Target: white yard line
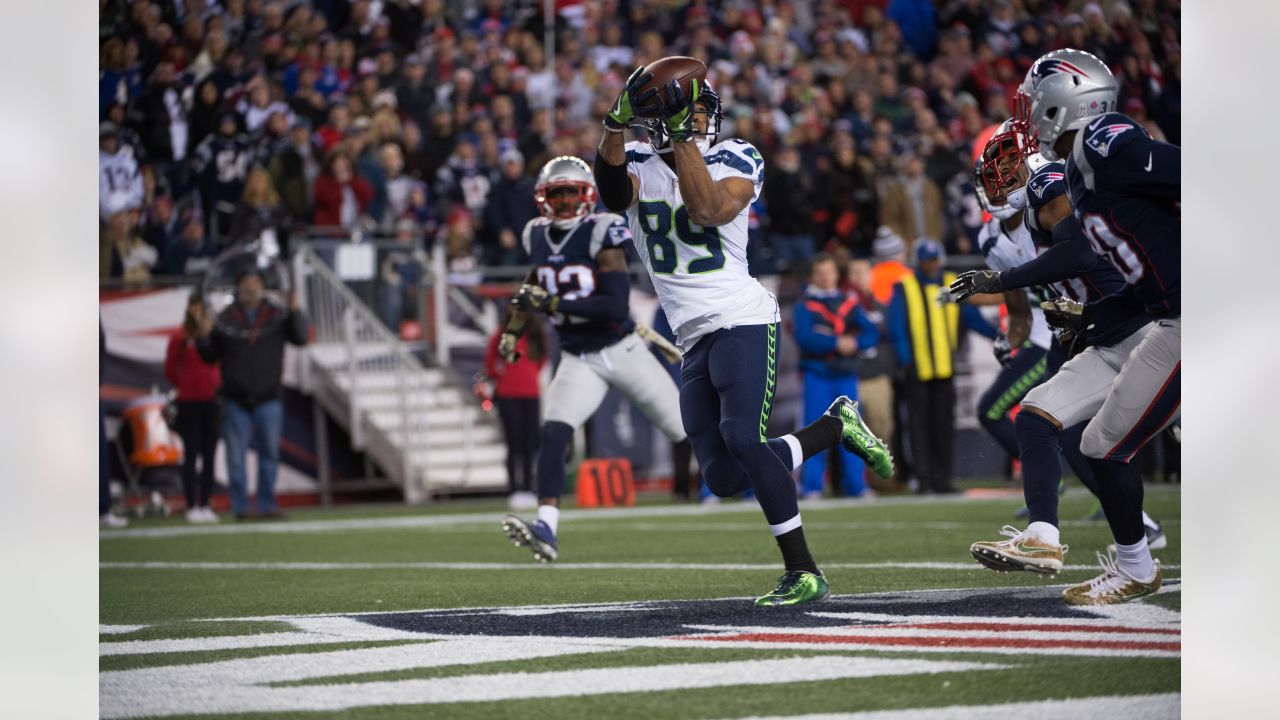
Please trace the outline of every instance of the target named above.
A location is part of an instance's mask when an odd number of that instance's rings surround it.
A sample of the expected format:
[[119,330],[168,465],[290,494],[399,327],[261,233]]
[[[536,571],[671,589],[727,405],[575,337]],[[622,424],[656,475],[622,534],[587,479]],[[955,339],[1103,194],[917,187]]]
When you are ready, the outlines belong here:
[[1158,695],[1112,696],[990,705],[953,706],[937,708],[915,708],[898,710],[782,716],[754,716],[740,720],[962,720],[997,717],[1018,718],[1035,718],[1039,720],[1077,720],[1081,718],[1095,718],[1114,717],[1129,720],[1165,720],[1179,717],[1181,710],[1181,694],[1172,693]]
[[[291,570],[314,571],[371,570],[533,570],[540,571],[569,570],[682,570],[705,571],[752,571],[779,570],[776,563],[745,564],[741,563],[682,563],[664,562],[642,563],[610,562],[559,563],[545,564],[530,562],[208,562],[184,561],[139,561],[135,562],[103,562],[99,564],[100,569],[195,570]],[[823,563],[823,568],[864,570],[899,569],[959,571],[982,571],[982,567],[973,562],[869,562],[865,563]],[[1087,571],[1099,569],[1097,565],[1064,565],[1064,571]],[[1163,570],[1180,570],[1179,564],[1162,565]]]
[[[481,512],[437,515],[428,514],[387,517],[252,523],[226,523],[218,525],[176,526],[101,531],[100,540],[123,538],[165,538],[201,535],[280,534],[445,527],[499,521],[506,512],[499,510]],[[561,519],[565,521],[657,517],[702,517],[745,513],[760,514],[759,505],[754,502],[729,501],[716,505],[660,505],[625,508],[571,509],[562,512]],[[890,496],[864,500],[828,499],[804,502],[801,511],[815,510],[871,508],[904,505],[937,505],[944,504],[1006,502],[1012,498],[968,498],[962,495],[953,497]],[[1148,494],[1178,491],[1148,488]],[[1070,490],[1067,496],[1084,495],[1084,490]],[[918,527],[907,523],[904,527]]]
[[99,624],[99,635],[125,634],[134,632],[150,627],[147,625],[107,625]]
[[838,656],[535,672],[501,673],[438,678],[287,687],[263,687],[267,683],[302,680],[306,678],[519,659],[617,649],[562,641],[519,643],[470,639],[393,648],[377,648],[309,654],[290,658],[286,663],[275,657],[220,661],[204,664],[100,673],[100,711],[103,718],[266,712],[334,711],[363,706],[434,704],[595,695],[832,680],[854,678],[976,671],[999,671],[1006,666],[984,663]]

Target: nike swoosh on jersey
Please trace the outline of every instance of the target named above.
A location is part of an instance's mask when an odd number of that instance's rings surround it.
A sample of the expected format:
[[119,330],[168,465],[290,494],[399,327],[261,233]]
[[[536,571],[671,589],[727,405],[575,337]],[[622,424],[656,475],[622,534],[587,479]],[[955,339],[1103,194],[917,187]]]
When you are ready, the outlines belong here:
[[1145,168],[1145,171],[1150,172],[1152,168],[1153,155],[1150,152],[1149,154],[1148,162]]

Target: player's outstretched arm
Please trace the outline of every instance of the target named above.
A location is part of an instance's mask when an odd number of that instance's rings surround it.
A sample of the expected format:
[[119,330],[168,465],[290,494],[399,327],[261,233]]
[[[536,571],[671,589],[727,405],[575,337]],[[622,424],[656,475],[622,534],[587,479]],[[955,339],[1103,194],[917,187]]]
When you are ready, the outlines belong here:
[[1029,338],[1032,325],[1032,317],[1030,304],[1025,293],[1021,291],[1006,291],[1003,296],[1008,310],[1008,329],[1006,336],[1011,347],[1016,348],[1021,347]]
[[652,75],[644,74],[642,66],[634,71],[603,121],[605,131],[598,148],[593,170],[601,198],[606,208],[613,212],[621,213],[637,201],[638,182],[626,169],[626,157],[624,133],[634,117],[632,102],[635,88],[647,81]]
[[751,181],[740,177],[725,178],[715,182],[711,177],[700,150],[693,141],[673,142],[677,174],[680,186],[680,192],[688,210],[691,222],[703,227],[714,227],[728,224],[749,205],[754,195],[754,186]]
[[1000,281],[1002,289],[1009,290],[1064,281],[1076,277],[1093,268],[1098,259],[1082,230],[1078,221],[1072,217],[1059,222],[1053,231],[1054,243],[1047,251],[1024,264],[1000,273]]

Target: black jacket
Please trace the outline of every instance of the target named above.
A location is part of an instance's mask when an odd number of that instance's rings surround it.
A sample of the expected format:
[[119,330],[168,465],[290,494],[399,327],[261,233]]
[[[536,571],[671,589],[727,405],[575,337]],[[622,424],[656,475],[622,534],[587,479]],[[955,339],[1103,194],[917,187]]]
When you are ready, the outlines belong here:
[[222,377],[221,396],[242,405],[251,407],[280,397],[284,342],[300,345],[306,344],[308,330],[306,318],[301,311],[292,311],[264,301],[259,306],[253,324],[249,323],[247,314],[237,302],[222,311],[209,335],[197,340],[197,351],[206,362],[219,362]]

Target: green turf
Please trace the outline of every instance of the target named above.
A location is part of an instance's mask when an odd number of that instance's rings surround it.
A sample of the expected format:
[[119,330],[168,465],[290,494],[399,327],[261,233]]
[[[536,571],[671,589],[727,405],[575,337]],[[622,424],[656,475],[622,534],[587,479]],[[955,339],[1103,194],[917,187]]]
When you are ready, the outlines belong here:
[[[149,626],[133,633],[101,635],[101,643],[283,632],[295,629],[271,616],[444,608],[663,599],[744,598],[766,592],[777,578],[777,549],[756,506],[746,503],[737,511],[561,520],[561,565],[537,566],[526,549],[513,548],[497,526],[504,509],[495,501],[470,501],[427,508],[384,507],[295,511],[286,525],[349,519],[455,516],[445,525],[322,530],[294,533],[270,532],[270,526],[164,537],[129,537],[103,532],[100,548],[100,623],[141,624]],[[960,659],[1013,666],[1001,671],[855,679],[820,682],[432,706],[376,706],[336,713],[287,713],[215,716],[222,718],[340,718],[643,717],[713,718],[1015,702],[1037,699],[1179,691],[1180,662],[1176,659],[1006,655],[986,653],[881,653],[850,649],[644,648],[541,659],[439,667],[306,680],[302,684],[342,683],[494,673],[711,662],[837,654]],[[1020,503],[1011,498],[980,501],[926,503],[892,500],[801,508],[810,545],[837,594],[955,588],[1031,587],[1079,582],[1097,574],[1091,570],[1070,570],[1053,579],[1022,573],[999,575],[970,564],[968,545],[978,539],[995,539]],[[340,642],[322,645],[101,657],[100,670],[110,671],[279,655],[282,662],[302,654],[389,644]],[[513,563],[515,567],[475,569],[242,569],[115,568],[109,564],[143,562],[292,563]],[[1062,499],[1063,541],[1072,545],[1066,563],[1094,566],[1093,553],[1111,541],[1106,524],[1080,521],[1093,507],[1092,497],[1076,492]],[[1149,513],[1164,522],[1170,547],[1157,553],[1169,581],[1180,577],[1180,492],[1151,487],[1145,500]],[[653,563],[760,564],[763,569],[573,569],[573,563]],[[904,562],[965,563],[965,569],[840,568],[839,563],[900,563]],[[1180,593],[1170,591],[1145,602],[1179,611]],[[174,518],[136,522],[132,528],[180,528]]]

